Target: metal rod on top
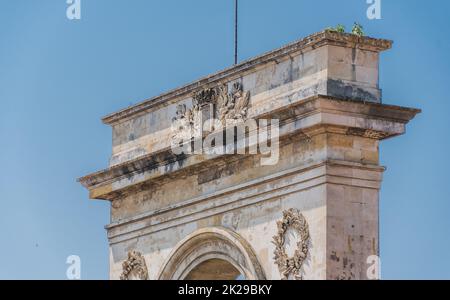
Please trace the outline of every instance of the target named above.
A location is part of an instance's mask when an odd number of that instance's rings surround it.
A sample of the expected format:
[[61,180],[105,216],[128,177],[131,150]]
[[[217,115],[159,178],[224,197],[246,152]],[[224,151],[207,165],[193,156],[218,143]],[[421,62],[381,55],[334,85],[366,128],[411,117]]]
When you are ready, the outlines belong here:
[[234,64],[236,65],[238,62],[238,0],[235,0],[235,47]]

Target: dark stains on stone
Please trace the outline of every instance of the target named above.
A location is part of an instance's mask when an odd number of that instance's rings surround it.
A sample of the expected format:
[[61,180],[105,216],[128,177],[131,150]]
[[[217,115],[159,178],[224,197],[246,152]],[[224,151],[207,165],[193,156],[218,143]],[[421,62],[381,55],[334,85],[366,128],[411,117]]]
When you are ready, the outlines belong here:
[[221,178],[223,169],[221,168],[214,168],[198,174],[198,184],[203,184]]
[[343,271],[342,274],[335,277],[335,280],[341,280],[339,281],[350,280],[354,280],[355,278],[355,274],[352,272],[348,273],[345,271]]
[[128,179],[130,179],[134,176],[136,172],[142,173],[146,171],[152,171],[156,169],[163,164],[165,165],[165,171],[172,171],[177,163],[181,167],[188,156],[185,154],[176,155],[169,151],[170,152],[163,152],[153,156],[142,159],[137,160],[133,163],[122,166],[114,167],[114,176],[124,176]]
[[198,184],[202,184],[210,182],[214,180],[221,179],[219,178],[230,176],[236,173],[240,165],[239,161],[223,166],[217,166],[205,171],[198,174]]
[[353,48],[352,51],[352,81],[356,81],[356,53],[357,53],[355,48]]
[[366,133],[367,130],[363,128],[352,128],[354,127],[347,129],[347,135],[350,135],[363,137],[367,134]]
[[300,78],[300,68],[298,66],[294,66],[296,67],[293,67],[291,71],[290,82],[292,82]]
[[340,260],[340,258],[338,257],[336,252],[334,251],[333,251],[330,256],[330,259],[334,261],[339,262]]
[[341,80],[328,79],[327,84],[327,96],[335,97],[340,98],[346,100],[357,100],[365,102],[373,102],[377,103],[380,102],[379,96],[361,88],[361,87],[347,83],[345,83]]
[[[356,279],[355,273],[354,272],[355,264],[347,257],[343,257],[342,260],[342,268],[340,271],[336,270],[339,274],[337,275],[333,275],[334,279],[339,280],[352,280]],[[333,259],[338,262],[340,261],[335,259]]]
[[162,160],[166,162],[164,169],[165,167],[165,172],[171,172],[173,171],[175,166],[178,165],[179,168],[183,166],[184,163],[187,158],[187,155],[185,154],[181,154],[177,155],[169,153],[166,157],[162,158],[164,159]]
[[282,83],[286,84],[291,83],[294,79],[295,81],[294,72],[294,61],[292,57],[290,57],[290,61],[289,66],[288,73],[286,77],[285,79],[284,77],[284,82]]
[[301,74],[299,66],[295,66],[294,59],[295,58],[291,57],[290,58],[289,64],[287,72],[283,73],[283,77],[281,81],[276,83],[271,83],[269,90],[271,90],[290,83],[300,78]]
[[343,265],[344,269],[347,267],[348,263],[348,258],[344,257],[343,260]]

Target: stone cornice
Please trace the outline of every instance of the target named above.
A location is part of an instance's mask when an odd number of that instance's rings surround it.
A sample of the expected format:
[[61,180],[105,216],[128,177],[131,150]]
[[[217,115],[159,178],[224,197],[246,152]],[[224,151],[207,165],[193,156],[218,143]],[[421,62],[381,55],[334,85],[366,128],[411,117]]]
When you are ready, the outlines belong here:
[[377,52],[383,51],[391,48],[393,43],[389,40],[366,37],[361,37],[356,35],[331,31],[326,30],[318,33],[313,34],[305,38],[259,56],[252,58],[232,67],[223,70],[181,87],[144,101],[140,103],[104,117],[102,120],[105,124],[112,125],[119,123],[137,115],[144,113],[160,105],[175,99],[214,85],[220,82],[230,81],[238,77],[242,76],[242,74],[265,64],[278,61],[294,53],[301,52],[306,52],[319,47],[330,45],[367,50]]
[[[275,117],[281,120],[280,136],[281,141],[289,136],[306,134],[310,136],[324,131],[337,132],[344,134],[362,136],[374,139],[383,139],[402,134],[404,130],[404,125],[416,115],[421,110],[390,105],[371,103],[364,103],[357,101],[347,101],[321,96],[315,96],[273,113],[271,116],[259,116],[263,117]],[[90,175],[83,177],[78,180],[91,191],[90,198],[111,200],[120,196],[122,192],[135,186],[184,170],[189,170],[193,166],[199,166],[207,162],[213,163],[213,160],[234,160],[234,155],[219,156],[213,159],[209,159],[201,155],[179,156],[173,154],[170,148],[147,155]],[[299,119],[304,121],[301,127],[284,126],[283,124],[296,124]],[[113,187],[112,183],[120,181],[125,178],[128,182],[123,187],[121,183]],[[351,123],[342,123],[340,116],[346,116],[346,120]],[[322,115],[319,120],[313,116],[318,114]],[[145,178],[141,178],[139,174],[147,173]],[[170,164],[171,168],[163,168]],[[133,177],[139,178],[136,182]]]

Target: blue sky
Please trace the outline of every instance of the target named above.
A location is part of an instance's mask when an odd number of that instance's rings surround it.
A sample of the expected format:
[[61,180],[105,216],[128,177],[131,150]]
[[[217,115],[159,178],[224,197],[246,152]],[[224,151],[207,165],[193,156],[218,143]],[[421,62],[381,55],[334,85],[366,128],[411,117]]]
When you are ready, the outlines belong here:
[[[229,66],[233,63],[233,1],[229,0],[132,0],[82,0],[82,19],[75,22],[66,19],[66,0],[0,0],[0,204],[0,279],[65,279],[67,256],[74,254],[82,258],[82,279],[108,279],[108,247],[104,227],[109,221],[109,203],[88,200],[87,192],[75,181],[78,177],[106,167],[111,149],[111,130],[99,121],[102,116]],[[380,223],[382,274],[384,279],[450,279],[450,183],[448,178],[450,141],[448,131],[450,127],[448,86],[450,81],[450,2],[441,0],[382,0],[382,20],[368,20],[366,16],[367,0],[240,0],[240,60],[249,58],[341,22],[350,28],[354,21],[362,23],[369,36],[388,38],[395,41],[394,48],[381,56],[381,83],[385,103],[421,108],[424,112],[411,123],[405,136],[383,142],[381,146],[381,163],[387,167],[381,194]]]

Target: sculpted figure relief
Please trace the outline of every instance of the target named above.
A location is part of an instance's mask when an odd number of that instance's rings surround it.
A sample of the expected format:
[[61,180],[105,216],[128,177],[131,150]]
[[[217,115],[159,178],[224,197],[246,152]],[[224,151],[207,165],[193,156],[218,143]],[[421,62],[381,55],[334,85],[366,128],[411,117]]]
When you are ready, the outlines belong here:
[[133,279],[148,280],[148,272],[145,260],[141,253],[137,251],[129,251],[127,260],[123,262],[122,267],[123,271],[120,277],[121,280],[128,280]]
[[176,143],[183,140],[190,140],[193,135],[193,129],[194,121],[193,109],[187,109],[185,104],[181,104],[177,106],[176,116],[172,120],[172,142]]
[[187,109],[185,104],[178,105],[176,115],[172,120],[172,142],[176,144],[182,141],[186,142],[192,138],[201,136],[202,122],[207,121],[202,119],[202,110],[209,105],[212,109],[210,118],[215,116],[225,128],[225,125],[231,126],[246,120],[250,98],[250,92],[244,92],[243,85],[239,82],[235,82],[230,92],[227,83],[214,88],[208,88],[195,93],[192,95],[193,105],[192,109]]
[[231,122],[236,122],[245,121],[247,114],[250,97],[250,92],[244,92],[242,84],[238,82],[233,84],[233,87],[230,93],[228,91],[228,86],[226,85],[220,87],[219,90],[220,90],[217,102],[218,111],[219,119],[224,126],[227,120]]

